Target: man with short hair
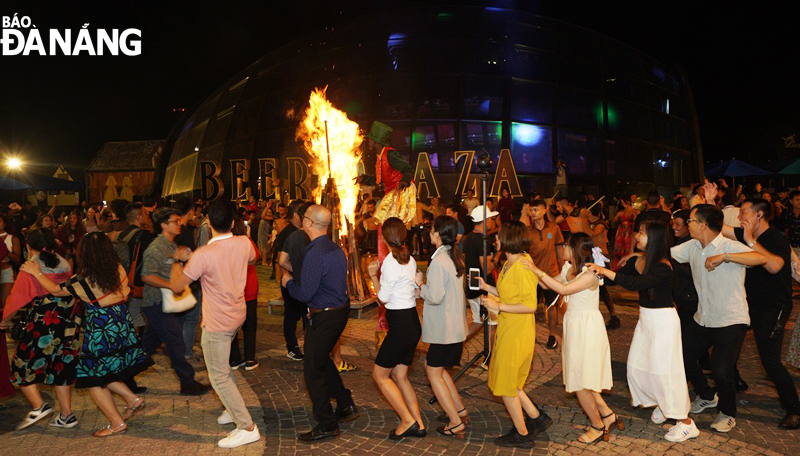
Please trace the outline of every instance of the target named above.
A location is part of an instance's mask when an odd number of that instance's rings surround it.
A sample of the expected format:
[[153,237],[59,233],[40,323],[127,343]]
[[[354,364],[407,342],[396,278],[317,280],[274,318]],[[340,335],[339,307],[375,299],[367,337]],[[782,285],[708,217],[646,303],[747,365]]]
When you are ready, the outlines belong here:
[[450,205],[445,210],[445,215],[453,218],[457,221],[458,225],[458,232],[456,242],[461,247],[461,242],[464,235],[465,230],[464,226],[458,219],[458,206],[454,205]]
[[736,207],[735,195],[731,192],[727,192],[721,197],[722,211],[724,215],[724,225],[730,226],[735,228],[740,227],[739,215],[740,213],[740,208]]
[[151,355],[163,342],[173,368],[181,384],[181,395],[201,395],[209,390],[208,385],[201,384],[195,380],[195,371],[185,358],[185,345],[181,326],[177,314],[162,312],[162,289],[170,289],[170,276],[173,260],[171,260],[177,248],[174,240],[180,233],[180,214],[175,208],[162,208],[153,213],[154,228],[159,233],[144,252],[141,278],[145,285],[143,295],[142,310],[147,320],[147,325],[142,338],[142,347]]
[[[244,290],[247,279],[247,266],[255,263],[257,256],[253,243],[245,236],[234,236],[231,232],[234,220],[234,212],[231,202],[216,199],[209,207],[208,217],[213,236],[207,244],[193,253],[183,245],[173,253],[169,285],[174,293],[182,292],[191,282],[199,280],[203,289],[202,310],[203,315],[201,343],[210,381],[225,408],[216,421],[220,424],[236,424],[236,429],[217,442],[220,448],[233,448],[255,442],[260,439],[260,433],[251,416],[237,386],[229,363],[232,340],[246,319],[246,306]],[[180,261],[187,261],[185,267],[181,267]]]
[[[493,247],[487,239],[487,257],[483,256],[483,235],[484,205],[479,205],[472,210],[471,217],[475,225],[474,230],[464,237],[464,260],[467,271],[473,268],[480,269],[480,276],[484,278],[487,284],[494,285],[494,279],[492,275],[494,264],[492,257]],[[472,311],[472,322],[469,326],[467,338],[471,338],[482,329],[484,320],[481,315],[481,296],[487,294],[483,291],[470,289],[468,283],[466,283],[465,295]],[[497,324],[497,314],[487,311],[486,322],[489,326],[489,334],[490,346],[494,346],[494,341]],[[495,227],[495,221],[500,212],[490,211],[487,207],[486,212],[486,231],[492,231]],[[484,275],[484,260],[487,261],[488,269]],[[481,367],[488,369],[488,358]]]
[[[281,281],[294,299],[308,303],[310,320],[306,336],[304,366],[304,377],[318,425],[309,432],[299,435],[300,441],[311,442],[340,435],[338,423],[353,420],[359,416],[349,390],[345,388],[330,355],[346,326],[348,318],[349,300],[347,289],[347,261],[344,251],[328,237],[327,233],[331,220],[331,212],[323,206],[314,205],[307,210],[302,224],[311,241],[308,245],[300,274],[300,283],[295,282],[291,273],[286,272]],[[338,403],[334,412],[330,400],[333,396]]]
[[475,191],[469,188],[466,192],[466,197],[463,202],[463,206],[467,212],[471,214],[474,208],[480,205],[480,201],[475,196]]
[[[553,277],[558,276],[560,272],[557,247],[563,245],[565,241],[560,226],[546,219],[547,207],[545,201],[537,198],[530,203],[532,224],[531,229],[531,244],[530,255],[535,265],[544,272]],[[558,308],[555,304],[559,297],[557,293],[549,289],[538,286],[538,295],[543,296],[545,312],[547,316],[549,335],[546,348],[553,349],[558,348],[558,343],[555,337],[558,319]]]
[[130,298],[128,302],[130,316],[135,328],[145,328],[146,322],[142,310],[143,295],[135,296],[133,289],[136,287],[142,287],[141,292],[143,292],[144,282],[142,282],[141,274],[143,263],[144,252],[152,241],[154,237],[145,229],[143,209],[141,203],[131,203],[126,206],[125,211],[125,216],[128,227],[119,233],[118,240],[126,240],[130,263],[136,263],[136,270],[134,273],[134,283],[130,284],[132,291]]
[[[176,245],[188,247],[191,251],[196,250],[194,218],[195,210],[195,205],[189,197],[181,197],[172,205],[179,213],[180,233],[175,239]],[[178,318],[182,328],[185,350],[184,357],[194,365],[192,366],[203,368],[202,359],[193,356],[193,348],[196,337],[197,329],[201,320],[201,310],[202,306],[196,304],[193,308],[179,314]],[[194,282],[189,286],[197,302],[201,302],[202,298],[202,292],[200,282]]]
[[[282,270],[293,274],[302,270],[303,261],[305,257],[306,248],[310,241],[308,234],[304,230],[302,221],[308,208],[312,206],[314,202],[306,201],[299,205],[293,214],[292,223],[298,229],[292,230],[280,247],[278,255],[278,263]],[[287,347],[287,357],[297,361],[302,361],[304,357],[295,334],[296,330],[297,318],[302,317],[303,329],[307,328],[307,304],[291,297],[287,290],[285,294],[288,300],[284,299],[284,335]],[[299,283],[300,278],[298,273],[295,281]],[[291,306],[291,310],[287,309],[287,304]],[[290,319],[285,315],[292,314]],[[281,289],[283,295],[285,288]]]
[[[744,285],[745,266],[759,266],[766,263],[766,258],[743,244],[727,239],[721,234],[723,218],[722,210],[712,205],[700,204],[691,209],[688,225],[692,240],[671,248],[672,258],[679,263],[689,263],[699,300],[697,312],[683,335],[683,347],[684,363],[687,379],[692,383],[697,395],[691,406],[691,412],[697,414],[710,407],[718,407],[718,415],[711,427],[720,432],[729,432],[735,425],[736,408],[735,367],[750,320]],[[710,387],[697,361],[712,347],[711,367],[718,394]]]
[[[291,296],[285,286],[281,285],[281,293],[284,303],[283,329],[287,350],[287,357],[300,362],[304,356],[299,349],[299,345],[296,334],[297,321],[302,320],[304,330],[308,325],[306,304],[295,299]],[[288,257],[284,247],[287,238],[301,227],[303,218],[298,212],[299,208],[304,204],[304,200],[296,200],[291,202],[287,209],[287,216],[289,223],[276,237],[274,244],[274,249],[279,260],[281,251]],[[286,274],[289,271],[280,266],[280,262],[278,262],[280,275]]]
[[[745,283],[752,330],[762,364],[777,390],[782,407],[786,410],[786,414],[779,424],[779,428],[792,430],[800,429],[800,401],[794,384],[789,373],[781,362],[781,355],[784,329],[792,310],[791,248],[788,238],[769,224],[771,206],[768,201],[761,199],[746,199],[742,205],[740,214],[741,228],[735,228],[727,225],[723,227],[722,234],[729,239],[735,239],[765,256],[767,260],[763,267],[747,269]],[[714,191],[706,190],[707,194]]]
[[691,210],[695,205],[700,204],[705,204],[706,200],[704,194],[704,189],[702,184],[697,184],[693,189],[693,196],[689,200],[689,206]]

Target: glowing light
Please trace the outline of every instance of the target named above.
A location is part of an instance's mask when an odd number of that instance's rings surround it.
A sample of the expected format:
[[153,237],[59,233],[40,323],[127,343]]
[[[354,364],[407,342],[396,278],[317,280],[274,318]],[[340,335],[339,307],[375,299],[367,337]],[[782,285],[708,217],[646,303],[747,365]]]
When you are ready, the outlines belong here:
[[544,133],[540,127],[533,125],[517,123],[512,123],[512,135],[514,142],[515,142],[523,146],[532,146],[538,144],[543,137]]
[[328,125],[328,139],[330,146],[330,163],[332,176],[336,182],[340,203],[341,226],[346,227],[345,219],[353,221],[355,208],[358,199],[359,187],[353,183],[357,176],[361,152],[359,148],[363,140],[358,124],[348,119],[347,115],[334,107],[326,97],[327,86],[323,89],[316,89],[310,94],[309,105],[296,132],[296,139],[303,141],[303,146],[313,160],[310,166],[318,177],[317,187],[312,191],[315,199],[322,194],[329,175],[328,164],[328,149],[326,145],[325,121]]
[[14,157],[10,157],[9,159],[8,157],[6,164],[9,169],[18,170],[22,167],[22,161],[18,158]]

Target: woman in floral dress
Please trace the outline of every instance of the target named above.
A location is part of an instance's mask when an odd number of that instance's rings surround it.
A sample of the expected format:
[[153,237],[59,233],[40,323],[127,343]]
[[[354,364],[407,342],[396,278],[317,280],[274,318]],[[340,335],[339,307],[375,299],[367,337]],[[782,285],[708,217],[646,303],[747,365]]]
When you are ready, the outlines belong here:
[[[92,434],[97,437],[105,437],[127,432],[127,425],[125,421],[144,408],[144,400],[133,393],[123,382],[148,368],[153,362],[142,347],[127,310],[125,303],[130,290],[126,272],[119,262],[111,241],[104,232],[86,234],[79,247],[77,259],[81,269],[78,274],[59,284],[39,272],[39,263],[28,261],[21,269],[32,274],[46,290],[57,296],[72,296],[85,302],[84,321],[84,339],[77,367],[77,388],[88,388],[92,397],[105,416],[111,421],[110,425]],[[127,404],[122,415],[118,411],[111,392],[121,395]]]
[[[37,384],[54,385],[61,413],[51,425],[58,427],[71,428],[78,424],[77,418],[71,412],[71,385],[75,382],[80,344],[77,326],[73,318],[74,301],[72,297],[55,297],[40,286],[35,278],[30,273],[20,272],[4,309],[3,320],[7,322],[21,308],[25,314],[24,319],[27,323],[25,335],[18,343],[17,349],[11,363],[11,380],[21,391],[33,408],[18,425],[16,429],[24,429],[53,413],[51,406],[43,400]],[[68,261],[54,253],[57,246],[54,234],[48,229],[35,229],[26,236],[31,261],[36,263],[40,274],[59,281],[69,278],[71,271]]]

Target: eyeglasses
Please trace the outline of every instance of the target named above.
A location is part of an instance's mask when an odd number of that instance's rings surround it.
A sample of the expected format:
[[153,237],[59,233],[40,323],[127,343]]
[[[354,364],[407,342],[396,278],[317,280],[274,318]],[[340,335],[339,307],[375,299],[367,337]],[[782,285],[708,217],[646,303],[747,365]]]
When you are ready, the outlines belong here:
[[704,223],[704,222],[694,219],[688,219],[687,221],[687,225],[692,222],[697,223]]

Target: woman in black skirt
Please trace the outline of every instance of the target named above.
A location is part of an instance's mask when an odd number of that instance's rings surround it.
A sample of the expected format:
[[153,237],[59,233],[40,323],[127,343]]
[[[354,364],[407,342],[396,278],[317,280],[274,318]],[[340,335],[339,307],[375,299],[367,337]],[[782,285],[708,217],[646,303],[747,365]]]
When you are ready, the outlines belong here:
[[391,254],[386,257],[381,267],[380,286],[378,298],[386,308],[386,316],[389,329],[377,355],[373,369],[373,378],[384,396],[401,419],[400,425],[388,435],[391,440],[398,440],[406,436],[423,437],[428,433],[424,427],[416,394],[407,376],[408,370],[412,363],[417,345],[421,336],[421,326],[416,307],[416,286],[415,281],[416,263],[405,244],[406,236],[406,227],[399,218],[393,217],[386,220],[382,226],[382,242],[386,243]]
[[420,289],[420,295],[424,300],[422,342],[430,344],[426,360],[426,372],[437,400],[444,410],[448,424],[437,428],[437,432],[446,436],[454,436],[462,440],[466,437],[465,428],[469,421],[468,414],[456,387],[447,369],[460,362],[467,331],[465,297],[463,282],[465,266],[456,244],[458,225],[454,218],[446,216],[439,216],[434,221],[430,236],[432,244],[437,248],[431,258],[427,271],[427,283],[423,283],[422,272],[417,273],[415,280]]

